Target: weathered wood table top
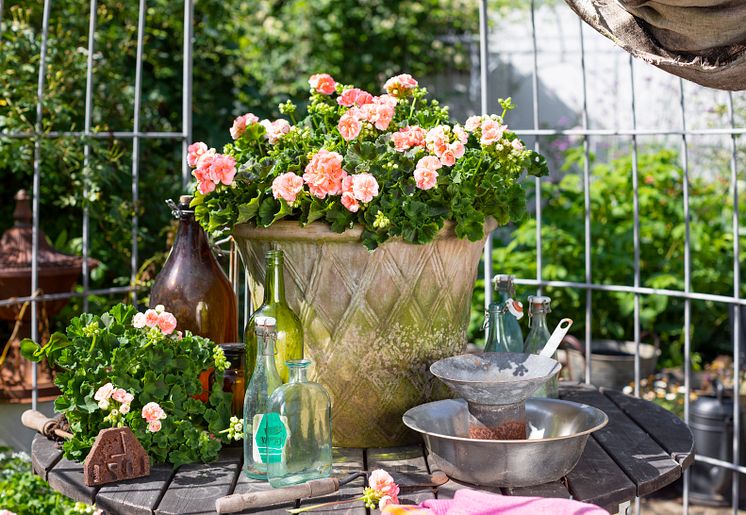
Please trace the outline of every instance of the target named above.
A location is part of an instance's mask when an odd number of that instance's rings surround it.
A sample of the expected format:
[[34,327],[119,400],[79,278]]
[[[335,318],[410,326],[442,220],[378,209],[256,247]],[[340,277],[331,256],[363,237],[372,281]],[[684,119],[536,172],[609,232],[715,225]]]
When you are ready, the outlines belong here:
[[[693,437],[686,425],[674,415],[650,402],[612,391],[599,391],[590,386],[561,386],[560,398],[596,406],[609,416],[609,424],[590,438],[578,465],[562,480],[532,487],[505,489],[476,487],[451,480],[441,487],[403,495],[399,498],[405,503],[418,503],[431,498],[451,498],[456,490],[468,487],[510,495],[570,498],[598,505],[613,513],[623,510],[635,496],[645,496],[675,481],[694,460]],[[31,446],[34,470],[54,488],[76,501],[94,504],[110,514],[191,514],[214,513],[216,499],[224,495],[269,489],[268,483],[249,479],[241,472],[241,449],[225,448],[216,463],[184,465],[174,472],[169,466],[156,466],[149,477],[93,488],[84,486],[82,465],[63,458],[56,444],[38,435]],[[390,472],[432,473],[426,451],[422,446],[387,449],[335,449],[334,475],[341,477],[360,470],[382,468]],[[362,478],[344,487],[335,495],[276,506],[260,511],[264,513],[286,513],[286,509],[310,504],[347,499],[362,495],[364,484]],[[368,512],[361,502],[342,504],[328,511],[363,515]]]

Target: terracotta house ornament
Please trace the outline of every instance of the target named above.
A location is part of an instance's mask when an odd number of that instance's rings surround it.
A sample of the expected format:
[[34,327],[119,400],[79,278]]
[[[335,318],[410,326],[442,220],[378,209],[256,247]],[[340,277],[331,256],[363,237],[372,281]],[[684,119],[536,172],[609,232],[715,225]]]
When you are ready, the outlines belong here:
[[565,0],[568,5],[589,25],[616,44],[635,56],[667,72],[707,87],[733,91],[746,89],[746,3],[729,0],[700,0],[696,2],[677,0]]
[[89,453],[84,462],[84,483],[90,487],[97,486],[108,483],[146,476],[150,475],[150,463],[146,452],[129,427],[104,429],[100,431]]

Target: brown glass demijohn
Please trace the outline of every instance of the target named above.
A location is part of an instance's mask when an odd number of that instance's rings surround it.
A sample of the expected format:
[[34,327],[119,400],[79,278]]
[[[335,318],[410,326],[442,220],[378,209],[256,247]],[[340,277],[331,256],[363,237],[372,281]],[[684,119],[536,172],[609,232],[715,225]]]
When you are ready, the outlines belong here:
[[206,235],[194,216],[194,211],[189,207],[192,197],[187,195],[179,197],[179,204],[173,208],[174,213],[179,219],[179,225],[173,247],[162,269],[156,278],[152,288],[149,303],[151,308],[161,304],[177,318],[177,330],[189,330],[194,334],[211,339],[216,344],[236,342],[238,338],[237,329],[237,300],[229,280],[213,254]]

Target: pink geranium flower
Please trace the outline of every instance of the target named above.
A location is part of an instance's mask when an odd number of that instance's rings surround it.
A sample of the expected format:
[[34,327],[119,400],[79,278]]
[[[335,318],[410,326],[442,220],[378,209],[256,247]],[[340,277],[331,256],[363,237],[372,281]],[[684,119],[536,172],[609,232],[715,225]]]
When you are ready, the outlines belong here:
[[265,136],[272,145],[276,144],[283,136],[289,133],[292,127],[288,121],[283,119],[278,119],[271,122],[268,120],[262,120],[261,123],[265,128],[266,132]]
[[98,389],[94,395],[94,400],[99,401],[103,400],[107,400],[111,398],[115,390],[113,384],[110,382],[105,384]]
[[524,150],[524,147],[522,143],[519,139],[514,139],[511,143],[512,148],[516,151],[520,152],[520,151]]
[[209,150],[206,144],[202,142],[196,142],[188,146],[187,162],[190,167],[195,167],[199,158],[206,152]]
[[306,167],[303,175],[303,179],[308,186],[311,193],[315,196],[322,199],[329,195],[340,195],[342,188],[342,179],[347,175],[342,168],[342,156],[336,152],[331,152],[325,149],[321,149],[312,158]]
[[172,313],[166,312],[164,311],[158,315],[157,325],[163,334],[168,335],[172,333],[177,325],[177,321],[175,317]]
[[441,157],[444,152],[448,149],[449,139],[450,141],[449,134],[447,134],[445,126],[439,125],[429,130],[426,135],[425,139],[427,148],[435,154],[436,156]]
[[302,189],[304,183],[303,178],[291,172],[287,172],[277,177],[273,180],[272,187],[273,196],[275,199],[282,198],[289,204],[295,203],[297,196]]
[[482,132],[480,142],[483,145],[489,145],[498,141],[502,138],[507,127],[492,119],[487,119],[482,123],[481,128]]
[[337,99],[337,103],[342,106],[347,107],[355,106],[359,107],[373,102],[373,95],[363,90],[356,88],[352,88],[343,91],[341,95]]
[[369,173],[362,173],[350,176],[353,180],[352,185],[352,191],[355,198],[361,202],[366,203],[370,202],[379,192],[379,186],[374,176]]
[[437,185],[438,174],[437,170],[441,168],[442,164],[439,158],[434,156],[425,156],[418,161],[414,174],[417,188],[424,190],[429,190]]
[[145,325],[148,327],[153,327],[157,326],[159,314],[153,309],[148,309],[145,313]]
[[231,128],[230,127],[230,132],[232,139],[236,140],[242,136],[248,126],[253,124],[258,121],[258,117],[251,113],[246,113],[246,114],[239,116],[235,119]]
[[210,163],[209,172],[210,179],[217,185],[219,183],[226,185],[232,184],[234,177],[236,173],[235,160],[233,157],[221,154],[217,154]]
[[426,131],[417,125],[412,126],[408,126],[401,129],[397,132],[392,134],[391,138],[396,150],[400,152],[404,152],[411,148],[425,145],[425,141]]
[[418,82],[409,74],[401,74],[390,78],[385,82],[384,87],[389,94],[399,98],[403,98],[409,95],[413,89],[418,86]]
[[159,432],[162,427],[161,421],[159,420],[154,420],[148,423],[148,431],[153,432]]
[[165,411],[161,408],[159,404],[155,402],[149,402],[142,408],[141,413],[142,418],[148,423],[159,420],[166,419],[167,417]]
[[120,403],[124,403],[127,395],[127,392],[123,389],[121,388],[117,388],[112,391],[111,397],[116,401]]
[[330,95],[335,92],[336,83],[334,79],[328,74],[322,73],[324,74],[315,74],[310,77],[308,82],[310,86],[317,92],[326,95]]
[[464,128],[469,132],[473,132],[480,127],[482,120],[482,116],[471,116],[465,121]]
[[359,203],[355,197],[353,189],[353,185],[354,181],[352,176],[345,176],[342,182],[342,189],[341,202],[345,208],[349,210],[350,212],[355,213],[359,210]]
[[355,113],[348,112],[341,116],[338,123],[338,129],[341,135],[346,141],[350,141],[356,138],[360,133],[362,126],[359,120],[355,117]]
[[145,327],[146,323],[146,321],[145,314],[143,313],[138,312],[138,313],[134,315],[132,325],[133,323],[133,327],[137,328],[141,328]]

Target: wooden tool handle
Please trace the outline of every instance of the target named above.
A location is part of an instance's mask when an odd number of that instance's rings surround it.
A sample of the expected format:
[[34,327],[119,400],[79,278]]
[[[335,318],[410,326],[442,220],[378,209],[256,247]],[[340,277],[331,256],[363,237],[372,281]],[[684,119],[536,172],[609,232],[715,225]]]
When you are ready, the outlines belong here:
[[26,410],[21,417],[23,425],[38,432],[43,435],[49,437],[55,435],[59,437],[68,439],[72,438],[72,433],[55,428],[56,421],[47,417],[39,411],[33,410]]
[[40,412],[35,410],[27,410],[21,415],[23,425],[44,435],[49,436],[52,427],[54,423],[54,420],[49,418]]
[[338,478],[329,478],[325,479],[312,480],[303,484],[258,492],[242,494],[235,494],[216,499],[216,510],[219,514],[239,512],[251,508],[259,508],[299,499],[315,497],[333,493],[339,490],[340,484]]

